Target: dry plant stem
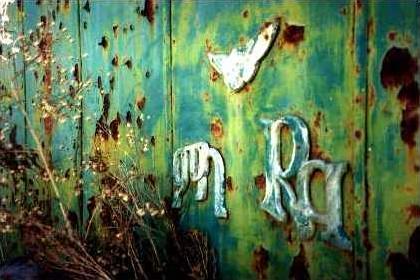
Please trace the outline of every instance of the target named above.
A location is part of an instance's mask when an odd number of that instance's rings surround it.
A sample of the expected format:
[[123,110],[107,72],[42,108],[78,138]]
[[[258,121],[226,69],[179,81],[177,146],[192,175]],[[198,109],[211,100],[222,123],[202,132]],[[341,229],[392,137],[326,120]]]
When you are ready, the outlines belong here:
[[34,129],[31,124],[30,119],[24,107],[21,105],[19,97],[16,90],[14,90],[14,86],[12,81],[12,95],[15,100],[17,105],[24,116],[26,120],[27,127],[29,131],[35,142],[38,153],[41,159],[43,165],[47,173],[48,178],[51,184],[54,194],[57,198],[62,215],[65,223],[65,226],[69,234],[73,235],[73,230],[72,230],[70,222],[67,217],[66,211],[62,202],[60,194],[47,160],[45,155],[43,151],[42,145]]
[[[80,267],[87,268],[87,271],[97,273],[92,276],[93,279],[111,280],[111,279],[97,262],[93,258],[93,257],[88,254],[85,249],[80,243],[80,242],[71,235],[67,236],[74,246],[75,245],[78,249],[80,249],[83,254],[82,256],[77,252],[76,248],[72,248],[68,249],[60,247],[60,253],[67,252],[69,258],[75,260],[73,263],[67,262],[68,264],[72,264],[76,263]],[[66,271],[81,275],[87,274],[86,270],[82,270],[72,269],[65,266],[55,265],[54,267],[57,269]],[[48,234],[48,230],[46,234],[45,226],[37,222],[31,224],[35,226],[42,231],[45,236],[49,235]]]
[[74,236],[74,232],[72,228],[69,220],[66,213],[66,210],[61,200],[61,197],[53,175],[51,170],[49,167],[48,162],[45,155],[43,151],[42,145],[34,129],[31,124],[29,117],[24,107],[21,105],[19,97],[16,91],[12,81],[12,96],[16,101],[17,105],[26,119],[27,127],[36,144],[37,149],[43,165],[47,173],[48,178],[51,184],[54,194],[58,201],[60,210],[63,217],[65,223],[65,227],[70,238],[82,251],[89,260],[94,264],[96,272],[104,278],[102,279],[112,280],[102,269],[99,265],[97,265],[95,260],[88,254],[84,248],[80,243]]

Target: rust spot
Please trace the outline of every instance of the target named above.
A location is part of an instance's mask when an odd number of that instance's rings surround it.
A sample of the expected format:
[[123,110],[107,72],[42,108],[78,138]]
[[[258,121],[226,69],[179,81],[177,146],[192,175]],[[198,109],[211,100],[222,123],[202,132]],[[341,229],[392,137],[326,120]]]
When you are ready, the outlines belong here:
[[86,12],[90,13],[91,9],[90,8],[90,4],[89,0],[88,0],[85,2],[85,6],[84,4],[83,8]]
[[367,251],[371,251],[373,248],[373,246],[369,238],[369,231],[367,227],[364,227],[362,230],[363,240],[363,244]]
[[102,114],[99,120],[97,121],[96,126],[95,135],[100,137],[105,140],[108,140],[110,132],[109,133],[109,128],[107,123],[108,119],[110,104],[110,98],[109,94],[105,94],[103,98],[103,107]]
[[322,116],[322,112],[318,111],[315,118],[314,122],[314,126],[317,128],[320,128],[320,125]]
[[217,138],[223,137],[223,125],[220,119],[218,118],[216,118],[212,120],[211,125],[211,132],[214,137]]
[[289,271],[289,279],[301,280],[302,279],[310,279],[310,277],[308,269],[309,265],[307,261],[305,252],[304,248],[302,244],[300,244],[300,250],[298,254],[293,259],[293,261]]
[[361,134],[362,134],[360,130],[356,130],[354,135],[355,135],[356,138],[360,140],[361,138]]
[[290,44],[297,45],[303,40],[304,40],[304,26],[290,25],[289,26],[286,22],[286,27],[284,31],[283,32],[282,36],[285,42]]
[[131,70],[132,68],[132,63],[131,59],[129,59],[123,64],[127,66],[127,68]]
[[146,19],[150,22],[148,23],[153,23],[154,19],[154,14],[155,10],[154,5],[154,0],[145,0],[144,6],[143,10],[140,11],[140,15],[147,18]]
[[253,251],[252,260],[252,266],[253,270],[257,273],[257,279],[261,280],[266,279],[267,279],[267,271],[269,264],[269,252],[261,245],[260,245]]
[[332,159],[323,151],[318,143],[318,134],[317,130],[312,130],[310,135],[311,139],[310,152],[310,157],[324,160],[329,161]]
[[413,82],[415,73],[417,72],[418,68],[417,64],[415,60],[411,55],[407,48],[391,47],[387,52],[383,60],[380,74],[381,82],[384,88],[391,88],[409,84],[409,83]]
[[117,53],[112,60],[112,65],[116,67],[119,65],[119,59]]
[[254,182],[256,187],[261,190],[264,190],[266,186],[266,180],[264,174],[260,174],[255,177],[254,178]]
[[246,10],[242,12],[242,16],[245,18],[248,18],[249,14],[249,12],[250,11]]
[[392,41],[394,41],[396,39],[397,33],[393,31],[392,31],[388,33],[388,39]]
[[97,81],[97,85],[99,89],[103,89],[102,79],[101,76],[98,76]]
[[102,38],[100,42],[99,41],[98,45],[103,47],[105,50],[108,46],[108,41],[106,37],[107,36],[102,36]]
[[70,0],[65,0],[64,3],[64,9],[69,9],[70,5]]
[[132,122],[132,116],[131,111],[127,111],[126,114],[126,122],[131,124]]
[[112,28],[113,30],[114,37],[117,37],[118,35],[118,31],[119,27],[117,24],[115,26],[114,24]]
[[155,136],[151,136],[150,142],[152,146],[155,146],[156,145],[156,141]]
[[404,107],[402,111],[402,119],[400,123],[400,135],[402,140],[411,148],[416,145],[415,136],[419,127],[419,114],[418,109],[420,105],[420,93],[418,85],[414,79],[418,70],[418,66],[414,57],[412,57],[408,49],[404,48],[393,47],[388,50],[383,60],[380,76],[381,76],[381,82],[384,88],[390,88],[401,87],[398,94],[398,98]]
[[17,2],[17,6],[20,13],[21,12],[23,11],[23,0],[18,0]]
[[118,112],[117,115],[115,119],[111,121],[110,125],[110,129],[112,138],[116,141],[118,141],[119,137],[119,126],[121,122],[120,114]]
[[246,84],[241,91],[249,93],[249,91],[250,93],[252,89],[251,85],[247,84]]
[[396,279],[420,279],[420,269],[419,271],[420,263],[420,228],[418,225],[410,237],[409,242],[408,257],[402,253],[390,253],[387,260],[387,265],[390,266],[392,276]]
[[144,107],[146,102],[146,97],[143,96],[143,97],[137,99],[136,103],[137,107],[139,110],[143,110]]
[[226,180],[226,187],[229,192],[233,191],[234,190],[232,181],[232,177],[230,176],[228,176]]
[[361,0],[357,0],[356,2],[356,6],[359,11],[362,7],[362,1]]
[[51,135],[53,128],[54,121],[51,115],[49,114],[43,119],[44,123],[44,126],[45,132],[47,135]]
[[210,80],[213,82],[217,81],[220,76],[220,74],[212,67],[211,66],[210,76]]
[[111,90],[114,90],[115,82],[115,77],[113,76],[111,76],[109,81]]
[[146,78],[150,78],[151,74],[150,71],[146,71],[145,76]]
[[400,123],[400,135],[402,140],[410,147],[414,147],[416,144],[415,136],[419,128],[419,114],[418,110],[420,106],[420,93],[418,85],[416,81],[414,81],[409,84],[402,87],[399,92],[398,97],[400,101],[405,107],[402,112],[402,119]]
[[79,68],[78,64],[75,64],[74,66],[73,75],[74,79],[78,82],[80,82],[80,77]]
[[413,218],[420,218],[420,205],[410,205],[405,209],[408,214],[407,222],[408,222]]

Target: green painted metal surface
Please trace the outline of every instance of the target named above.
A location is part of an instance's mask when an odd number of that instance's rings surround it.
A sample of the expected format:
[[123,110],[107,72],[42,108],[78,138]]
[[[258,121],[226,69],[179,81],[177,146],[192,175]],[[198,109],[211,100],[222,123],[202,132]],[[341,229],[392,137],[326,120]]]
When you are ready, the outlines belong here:
[[[24,93],[28,117],[57,176],[65,178],[58,184],[61,199],[73,214],[81,232],[85,231],[91,217],[89,203],[110,173],[136,171],[150,179],[149,183],[158,187],[163,198],[170,199],[172,191],[172,155],[175,150],[203,140],[219,150],[223,157],[227,176],[226,201],[229,219],[217,219],[214,215],[213,171],[210,175],[208,200],[199,203],[194,200],[195,184],[191,185],[183,201],[181,223],[184,228],[197,228],[207,233],[217,253],[219,277],[223,279],[307,279],[378,279],[391,278],[391,268],[397,272],[402,269],[392,258],[398,252],[403,253],[408,263],[416,261],[411,236],[419,222],[420,149],[418,128],[419,110],[418,71],[420,9],[418,1],[333,1],[326,3],[319,1],[146,1],[128,0],[119,2],[106,0],[27,1],[12,7],[12,28],[29,34],[44,17],[51,26],[53,40],[49,48],[57,59],[44,67],[23,66],[21,57],[17,64],[26,73],[17,80]],[[267,162],[266,146],[261,119],[276,119],[286,115],[297,115],[307,123],[310,136],[310,159],[348,162],[349,168],[342,184],[343,220],[345,230],[352,240],[353,251],[344,251],[323,242],[318,231],[311,241],[300,242],[292,221],[280,223],[260,209],[265,189],[264,167]],[[264,58],[254,79],[238,93],[231,93],[220,75],[209,65],[207,52],[227,53],[254,38],[265,22],[280,21],[280,30],[272,47]],[[58,69],[50,65],[72,68],[73,88],[86,83],[91,85],[67,112],[71,116],[64,121],[41,114],[39,107],[40,98],[71,91],[70,85],[52,81],[45,87],[48,75],[56,77]],[[12,106],[10,112],[2,111],[0,128],[16,126],[18,143],[37,148],[30,129],[18,109]],[[30,175],[25,189],[38,190],[40,194],[32,199],[45,200],[45,210],[59,217],[59,208],[55,197],[38,176]],[[312,180],[311,198],[316,209],[325,210],[324,175],[316,173]],[[283,162],[291,160],[290,134],[284,130],[282,148]],[[7,83],[13,70],[1,66],[0,80]],[[119,170],[121,161],[125,163],[126,170]],[[2,198],[11,196],[1,189]]]

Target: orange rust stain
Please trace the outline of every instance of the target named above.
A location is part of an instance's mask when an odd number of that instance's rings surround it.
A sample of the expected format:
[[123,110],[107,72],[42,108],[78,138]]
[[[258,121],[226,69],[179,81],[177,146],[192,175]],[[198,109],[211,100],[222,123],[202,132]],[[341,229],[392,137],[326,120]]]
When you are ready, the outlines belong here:
[[232,192],[234,189],[233,185],[232,178],[231,176],[228,176],[226,180],[226,187],[227,191]]
[[249,14],[249,12],[250,11],[247,10],[243,11],[242,15],[244,18],[248,18]]
[[405,208],[405,210],[408,214],[407,222],[409,222],[412,220],[410,219],[416,218],[414,219],[420,218],[420,205],[415,205],[413,204]]
[[388,33],[388,38],[390,41],[394,41],[396,39],[397,33],[393,31],[392,31]]
[[309,264],[307,260],[305,250],[302,244],[300,244],[300,250],[298,254],[293,259],[293,261],[289,271],[289,279],[310,279],[309,270],[308,272]]
[[53,129],[54,123],[53,119],[51,115],[49,115],[44,118],[44,126],[45,132],[48,136],[49,135],[51,134]]
[[142,97],[137,98],[136,103],[137,107],[139,110],[143,110],[144,107],[146,102],[146,97],[142,96]]
[[210,80],[213,82],[217,81],[220,76],[220,74],[212,67],[211,66],[210,76]]
[[356,2],[356,6],[359,11],[362,7],[362,1],[361,0],[357,0]]
[[141,12],[141,15],[145,17],[150,22],[148,23],[153,23],[154,21],[154,15],[155,11],[154,2],[153,0],[145,0],[144,8]]
[[287,44],[297,45],[302,41],[304,40],[304,26],[292,25],[288,25],[286,22],[286,26],[285,29],[282,34],[282,39],[283,37],[284,42],[289,43]]
[[315,118],[314,122],[314,126],[318,128],[320,128],[320,124],[322,115],[322,112],[318,111]]
[[249,93],[252,89],[252,87],[248,84],[246,84],[243,89],[243,91]]
[[217,138],[223,137],[223,125],[220,119],[219,118],[215,118],[211,123],[211,132],[214,137]]
[[255,177],[254,178],[254,182],[256,187],[261,190],[264,190],[266,186],[266,180],[264,174],[260,174]]
[[252,268],[257,274],[257,279],[261,280],[266,279],[267,279],[267,271],[269,264],[269,254],[267,250],[261,245],[260,245],[253,251],[252,258]]

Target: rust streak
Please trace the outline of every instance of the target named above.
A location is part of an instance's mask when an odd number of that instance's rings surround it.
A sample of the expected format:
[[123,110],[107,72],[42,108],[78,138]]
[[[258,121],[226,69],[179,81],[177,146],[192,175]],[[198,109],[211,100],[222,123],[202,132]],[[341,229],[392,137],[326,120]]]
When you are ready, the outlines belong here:
[[141,16],[146,17],[146,19],[150,22],[148,23],[153,23],[154,19],[154,11],[155,13],[154,1],[152,0],[145,0],[145,2],[143,10],[140,11]]
[[410,222],[412,218],[418,219],[419,217],[420,219],[420,205],[415,205],[413,204],[405,208],[405,210],[408,214],[407,222]]
[[232,192],[234,189],[233,185],[232,178],[231,176],[228,176],[226,180],[226,187],[227,191]]
[[253,251],[252,266],[253,270],[257,273],[257,279],[261,280],[266,279],[267,279],[267,271],[269,264],[269,252],[261,245],[260,245]]
[[298,254],[293,259],[293,261],[289,271],[289,279],[301,280],[302,279],[310,279],[310,277],[308,269],[309,265],[306,256],[304,248],[302,244],[300,244],[300,250]]

